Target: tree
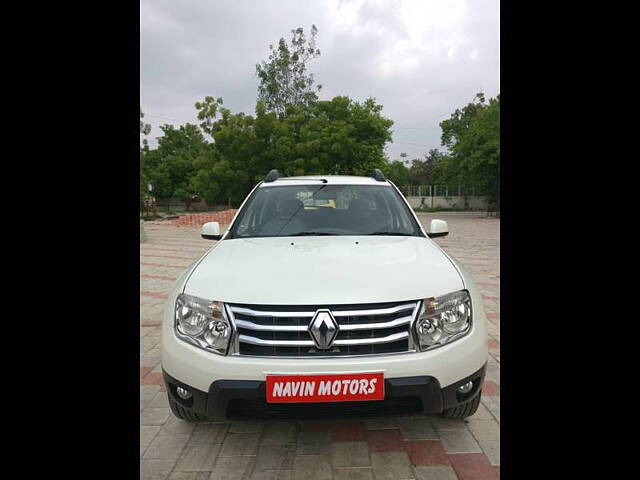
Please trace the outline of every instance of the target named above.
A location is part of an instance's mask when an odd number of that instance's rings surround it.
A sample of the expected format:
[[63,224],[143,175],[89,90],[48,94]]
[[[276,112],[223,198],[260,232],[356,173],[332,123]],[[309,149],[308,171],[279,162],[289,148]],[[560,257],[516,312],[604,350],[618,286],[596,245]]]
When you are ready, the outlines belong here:
[[461,109],[456,109],[449,119],[444,120],[439,124],[442,130],[441,139],[441,144],[451,151],[460,140],[460,138],[468,132],[472,121],[482,109],[486,108],[484,93],[477,93],[472,102]]
[[483,190],[487,192],[490,201],[499,211],[500,191],[500,96],[491,99],[487,103],[483,94],[477,94],[472,103],[461,109],[457,109],[448,120],[441,122],[442,134],[442,144],[450,149],[451,153],[446,162],[441,162],[441,174],[445,177],[456,180],[460,184],[475,186],[479,190]]
[[308,42],[301,27],[291,31],[292,38],[289,46],[282,37],[275,49],[273,45],[269,46],[270,51],[269,60],[256,65],[256,74],[260,80],[258,91],[258,100],[263,102],[267,111],[283,115],[289,106],[303,105],[307,106],[314,102],[318,99],[315,90],[320,91],[322,85],[318,85],[314,88],[314,78],[312,73],[307,73],[307,63],[320,55],[320,50],[315,47],[316,27],[312,24],[311,37]]
[[[143,202],[147,194],[148,178],[140,167],[140,201]],[[151,131],[151,125],[146,123],[142,120],[144,116],[140,105],[140,133],[146,137]],[[140,148],[140,162],[142,162],[142,156],[149,150],[147,138],[143,138],[142,142],[142,146]]]
[[345,97],[337,97],[328,101],[318,101],[308,105],[290,106],[286,117],[267,110],[263,101],[257,101],[255,117],[241,113],[234,114],[222,106],[222,101],[208,96],[204,102],[196,104],[200,111],[199,118],[203,120],[201,127],[211,134],[213,141],[213,154],[195,163],[196,169],[190,187],[210,203],[223,201],[238,204],[253,186],[273,167],[287,175],[334,174],[359,175],[369,175],[374,168],[385,168],[384,144],[391,139],[390,129],[393,122],[381,115],[382,106],[377,104],[373,98],[360,103]]
[[[157,148],[144,154],[143,171],[154,182],[154,190],[160,198],[179,196],[185,199],[196,193],[209,204],[221,202],[238,205],[255,184],[273,167],[288,175],[336,174],[349,175],[369,175],[374,168],[387,169],[400,184],[406,183],[406,167],[387,163],[383,148],[391,138],[392,121],[381,115],[382,107],[371,97],[360,103],[344,96],[325,101],[318,100],[313,74],[307,73],[307,62],[321,54],[315,47],[316,27],[312,25],[311,38],[307,41],[302,28],[295,29],[289,46],[282,38],[276,50],[272,45],[269,60],[255,67],[260,80],[259,95],[254,116],[232,112],[223,106],[223,99],[210,96],[195,104],[200,122],[199,127],[188,124],[178,129],[165,125]],[[204,136],[209,136],[213,141],[208,143]]]
[[431,185],[443,180],[438,177],[436,167],[445,157],[445,155],[437,149],[430,149],[424,160],[418,159],[412,159],[409,174],[411,184],[416,185]]
[[410,181],[409,169],[404,165],[403,161],[396,160],[385,165],[385,168],[383,168],[383,172],[388,179],[398,186],[404,186],[409,185]]
[[143,121],[144,114],[140,105],[140,133],[145,135],[145,136],[149,134],[151,130],[151,125],[144,122]]
[[158,139],[158,148],[145,153],[141,159],[142,171],[153,185],[155,195],[159,198],[165,198],[178,197],[186,203],[188,208],[193,199],[196,192],[191,188],[191,178],[195,173],[195,163],[201,158],[211,154],[211,145],[205,141],[202,133],[196,125],[186,124],[177,128],[171,125],[162,125],[161,129],[164,135]]
[[213,136],[213,124],[218,112],[222,110],[223,99],[209,96],[206,96],[203,102],[196,102],[195,107],[198,112],[197,118],[203,122],[200,125],[201,129],[206,133]]
[[[214,107],[222,104],[222,98],[213,102],[204,103],[211,108],[207,125],[208,132],[213,137],[212,154],[205,158],[201,158],[194,162],[196,172],[191,181],[191,188],[201,196],[209,204],[225,201],[230,204],[239,204],[252,186],[250,177],[256,161],[256,156],[261,153],[257,143],[253,117],[241,113],[233,114],[227,109]],[[220,119],[213,121],[213,117],[217,114],[210,115],[214,108],[221,115]]]

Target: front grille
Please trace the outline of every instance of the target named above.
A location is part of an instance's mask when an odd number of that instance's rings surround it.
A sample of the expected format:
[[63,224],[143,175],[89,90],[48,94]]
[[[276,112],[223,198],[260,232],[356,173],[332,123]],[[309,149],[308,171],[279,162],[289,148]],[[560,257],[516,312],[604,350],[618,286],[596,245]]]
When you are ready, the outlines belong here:
[[[411,350],[410,326],[419,302],[402,302],[356,305],[280,306],[230,304],[229,308],[236,327],[236,353],[241,355],[287,357],[364,355],[406,352]],[[338,324],[339,331],[330,349],[318,349],[308,330],[309,324],[318,309],[329,309]]]

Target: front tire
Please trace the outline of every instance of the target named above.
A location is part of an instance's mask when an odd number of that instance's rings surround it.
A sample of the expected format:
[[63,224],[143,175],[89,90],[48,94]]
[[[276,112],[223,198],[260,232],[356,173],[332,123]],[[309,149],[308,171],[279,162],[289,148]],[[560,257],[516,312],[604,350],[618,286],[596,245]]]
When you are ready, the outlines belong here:
[[443,411],[442,416],[446,418],[458,418],[462,419],[473,415],[477,410],[479,406],[482,392],[479,392],[475,397],[468,401],[457,406]]

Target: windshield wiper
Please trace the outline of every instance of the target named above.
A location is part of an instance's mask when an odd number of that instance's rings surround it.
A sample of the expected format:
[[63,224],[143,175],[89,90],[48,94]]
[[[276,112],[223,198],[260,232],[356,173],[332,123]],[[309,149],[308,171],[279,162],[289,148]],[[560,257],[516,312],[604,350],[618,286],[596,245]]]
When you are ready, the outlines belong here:
[[339,234],[326,232],[304,231],[306,232],[301,232],[290,235],[291,236],[322,236],[337,235]]
[[380,231],[379,231],[371,233],[366,235],[377,235],[396,236],[415,236],[411,233],[398,232]]

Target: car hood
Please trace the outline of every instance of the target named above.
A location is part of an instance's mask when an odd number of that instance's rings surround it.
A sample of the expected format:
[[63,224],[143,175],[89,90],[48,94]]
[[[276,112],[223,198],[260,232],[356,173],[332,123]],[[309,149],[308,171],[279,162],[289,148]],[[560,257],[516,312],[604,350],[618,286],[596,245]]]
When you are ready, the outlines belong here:
[[370,303],[412,300],[445,294],[465,287],[456,268],[436,244],[424,237],[350,236],[319,236],[315,237],[278,237],[223,240],[202,259],[186,282],[184,292],[199,297],[233,303],[276,305],[321,305]]

